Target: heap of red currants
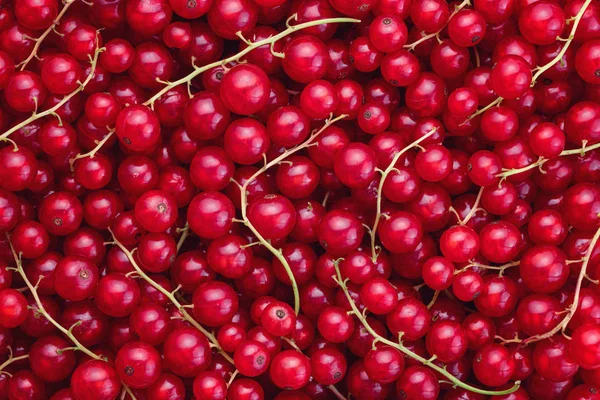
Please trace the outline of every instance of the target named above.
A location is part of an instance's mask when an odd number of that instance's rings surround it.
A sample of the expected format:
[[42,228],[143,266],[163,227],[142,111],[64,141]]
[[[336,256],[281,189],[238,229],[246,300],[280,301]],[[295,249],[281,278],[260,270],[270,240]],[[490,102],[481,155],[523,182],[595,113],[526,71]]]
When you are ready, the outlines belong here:
[[37,0],[0,0],[0,400],[600,400],[600,0],[267,0]]

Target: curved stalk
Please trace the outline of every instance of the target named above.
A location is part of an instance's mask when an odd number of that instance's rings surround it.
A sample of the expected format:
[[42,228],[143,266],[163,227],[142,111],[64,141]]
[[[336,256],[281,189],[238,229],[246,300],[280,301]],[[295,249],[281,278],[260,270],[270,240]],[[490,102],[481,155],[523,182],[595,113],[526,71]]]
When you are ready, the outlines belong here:
[[185,305],[181,304],[175,295],[176,291],[170,292],[150,278],[137,263],[133,256],[133,253],[115,238],[114,234],[110,228],[108,229],[111,234],[113,239],[113,243],[121,249],[127,257],[139,277],[147,282],[157,290],[167,297],[172,304],[178,309],[184,319],[206,336],[211,343],[211,347],[215,348],[227,361],[234,365],[233,360],[230,355],[221,348],[214,334],[213,334],[207,330],[190,315]]
[[55,30],[61,19],[65,14],[69,8],[76,0],[66,0],[62,9],[53,22],[51,26],[46,29],[36,40],[35,38],[35,44],[31,52],[27,58],[20,63],[19,62],[20,71],[24,71],[29,62],[35,57],[37,57],[37,53],[43,41],[51,32]]
[[11,134],[25,126],[39,119],[53,114],[72,98],[80,92],[84,90],[85,86],[91,81],[94,76],[99,55],[106,48],[97,48],[94,54],[90,61],[91,65],[91,71],[84,81],[80,83],[79,87],[72,92],[64,96],[57,104],[46,110],[39,112],[35,112],[28,118],[12,127],[0,135],[0,141],[5,141]]
[[419,147],[419,144],[434,134],[438,130],[435,127],[426,134],[413,142],[395,154],[392,160],[385,170],[381,172],[382,175],[378,186],[377,193],[376,215],[373,226],[369,231],[371,241],[372,259],[375,262],[378,256],[378,252],[376,244],[376,234],[380,220],[382,215],[381,211],[383,186],[389,174],[395,170],[395,166],[400,157],[412,148]]
[[327,18],[303,23],[296,25],[290,26],[285,30],[271,37],[255,42],[250,42],[241,35],[241,32],[238,32],[238,36],[243,41],[250,45],[233,56],[199,67],[194,66],[194,70],[186,76],[173,82],[169,82],[165,87],[160,90],[143,104],[152,107],[159,98],[170,90],[178,86],[189,82],[197,76],[206,71],[215,67],[222,66],[233,62],[237,62],[244,56],[257,48],[267,45],[271,46],[272,44],[297,31],[322,24],[341,23],[359,23],[360,20],[352,18]]
[[500,391],[496,391],[481,389],[470,385],[461,381],[450,373],[444,368],[433,363],[431,359],[426,359],[415,353],[404,346],[400,343],[392,341],[379,335],[369,324],[364,313],[359,310],[349,292],[346,284],[347,280],[343,280],[337,262],[334,264],[337,277],[334,277],[336,281],[344,293],[351,308],[353,313],[368,332],[376,341],[397,349],[404,354],[441,374],[452,384],[456,387],[459,387],[472,392],[488,396],[496,396],[508,394],[515,392],[520,386],[519,380],[509,389]]
[[247,191],[248,187],[256,178],[264,173],[272,167],[279,164],[291,155],[307,147],[325,130],[336,122],[348,116],[344,114],[337,117],[328,119],[322,128],[312,134],[306,141],[295,147],[287,150],[283,153],[269,162],[265,163],[265,165],[257,171],[242,185],[240,185],[241,207],[242,220],[240,222],[249,228],[263,246],[265,246],[282,264],[290,280],[294,296],[294,310],[296,315],[299,313],[300,305],[298,286],[292,271],[281,250],[276,248],[260,234],[250,222],[247,216],[247,208],[248,204]]

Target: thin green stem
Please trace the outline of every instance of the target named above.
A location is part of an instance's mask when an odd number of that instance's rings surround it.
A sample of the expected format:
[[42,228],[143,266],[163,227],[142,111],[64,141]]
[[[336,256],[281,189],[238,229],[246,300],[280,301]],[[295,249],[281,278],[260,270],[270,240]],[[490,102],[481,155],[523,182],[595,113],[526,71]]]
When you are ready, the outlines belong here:
[[214,62],[201,67],[194,66],[194,70],[186,76],[168,84],[143,104],[152,107],[155,102],[163,95],[172,89],[180,85],[188,83],[197,76],[210,69],[230,63],[234,62],[238,62],[241,58],[255,49],[266,45],[270,45],[297,31],[322,24],[341,23],[359,23],[360,20],[352,18],[329,18],[319,20],[311,21],[288,27],[287,29],[275,35],[265,39],[252,43],[247,47],[236,54],[232,56],[219,61]]
[[558,54],[549,62],[542,67],[538,68],[536,72],[532,78],[531,87],[535,85],[537,80],[542,74],[553,66],[561,60],[574,39],[577,28],[581,20],[583,15],[593,0],[586,0],[574,18],[574,22],[572,28],[568,37],[565,41],[564,45]]
[[4,362],[5,363],[0,364],[0,373],[5,370],[6,367],[15,362],[17,362],[21,360],[28,359],[30,355],[26,354],[21,356],[15,357],[10,356],[9,359]]
[[294,309],[296,314],[299,314],[300,303],[298,286],[290,266],[280,249],[276,249],[269,241],[265,240],[258,230],[252,225],[247,216],[247,209],[248,203],[247,190],[249,185],[259,176],[266,172],[270,168],[279,164],[291,155],[307,147],[314,142],[317,137],[330,126],[336,122],[348,116],[344,114],[337,117],[328,119],[322,128],[315,132],[303,143],[293,148],[287,150],[279,156],[268,162],[248,179],[240,189],[241,195],[241,205],[242,223],[249,228],[263,246],[267,248],[280,262],[286,271],[291,284],[294,296]]
[[69,329],[65,328],[60,324],[47,312],[42,303],[36,288],[30,281],[24,271],[20,256],[17,253],[13,246],[9,236],[7,233],[8,242],[16,264],[16,269],[29,290],[35,301],[39,312],[41,314],[53,325],[66,336],[70,339],[73,344],[81,351],[93,359],[98,360],[106,361],[105,359],[97,355],[83,345],[79,341]]
[[105,48],[97,48],[91,61],[91,69],[89,74],[84,81],[79,86],[79,87],[72,92],[66,95],[56,104],[50,108],[41,112],[34,112],[30,117],[15,125],[0,135],[0,141],[6,140],[11,134],[39,119],[53,114],[77,94],[84,90],[85,86],[91,81],[95,73],[99,55]]
[[477,388],[461,381],[450,373],[444,368],[434,364],[432,359],[426,359],[397,342],[392,341],[380,335],[371,327],[366,318],[356,305],[353,298],[349,293],[346,283],[342,278],[338,265],[334,263],[337,277],[336,280],[338,284],[343,291],[354,314],[358,319],[370,335],[377,341],[397,349],[411,358],[416,360],[434,370],[442,375],[456,387],[459,387],[472,392],[488,396],[496,396],[508,394],[515,392],[520,386],[519,380],[509,389],[500,391],[494,391]]
[[434,128],[420,138],[411,143],[395,154],[389,165],[387,167],[383,172],[378,186],[377,193],[376,214],[373,226],[369,233],[370,235],[372,254],[372,260],[377,261],[378,253],[376,243],[376,234],[381,217],[382,199],[383,188],[385,181],[390,173],[395,169],[395,166],[400,157],[412,148],[419,147],[419,144],[434,134],[438,128]]
[[82,154],[78,154],[73,158],[69,160],[71,170],[73,170],[74,163],[78,160],[89,157],[93,158],[96,154],[113,135],[116,131],[112,128],[105,136],[102,140],[96,142],[96,146],[90,151],[86,153]]
[[527,344],[539,341],[553,336],[560,331],[564,334],[568,325],[578,308],[581,289],[584,278],[585,279],[587,270],[593,251],[597,244],[600,237],[600,229],[598,229],[590,241],[586,252],[584,258],[577,280],[572,303],[568,308],[568,311],[562,321],[549,331],[543,334],[537,335],[523,340],[523,343]]
[[28,57],[19,64],[20,71],[24,71],[29,62],[35,57],[37,56],[37,53],[43,41],[59,24],[61,19],[65,14],[69,8],[76,0],[67,0],[64,5],[60,12],[55,19],[51,26],[49,27],[35,40],[35,44],[31,52]]
[[471,209],[464,219],[458,221],[460,225],[465,225],[475,214],[479,209],[479,203],[480,203],[484,187],[481,187],[478,193],[475,201]]
[[181,231],[181,235],[178,241],[177,246],[177,252],[179,252],[185,241],[189,235],[189,229],[190,231],[189,225],[186,221],[186,223],[184,227]]
[[108,229],[112,236],[114,244],[118,246],[125,254],[140,278],[143,279],[169,299],[169,300],[179,311],[184,319],[192,325],[208,338],[214,348],[229,362],[234,365],[233,360],[229,354],[222,349],[214,335],[197,322],[187,310],[189,308],[179,302],[175,295],[175,292],[170,292],[150,278],[137,263],[132,252],[116,239],[111,229]]

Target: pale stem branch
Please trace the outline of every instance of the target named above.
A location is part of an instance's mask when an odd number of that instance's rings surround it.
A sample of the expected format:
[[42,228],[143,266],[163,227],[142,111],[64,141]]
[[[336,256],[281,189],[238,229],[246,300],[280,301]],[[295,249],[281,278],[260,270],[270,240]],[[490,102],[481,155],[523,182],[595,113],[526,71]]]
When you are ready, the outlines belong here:
[[525,344],[536,342],[553,336],[560,331],[564,334],[568,325],[578,308],[581,289],[583,281],[585,278],[587,269],[594,249],[600,237],[600,227],[589,242],[589,246],[585,254],[577,280],[572,304],[568,307],[568,311],[565,316],[559,324],[551,330],[543,334],[533,336],[523,340]]
[[247,216],[247,210],[248,202],[247,191],[248,187],[257,177],[266,172],[270,168],[279,164],[288,157],[297,152],[307,147],[314,142],[317,137],[330,126],[342,119],[348,116],[344,114],[337,117],[328,119],[322,128],[315,132],[303,143],[293,148],[287,150],[279,156],[268,162],[248,179],[240,189],[241,197],[241,205],[242,223],[249,228],[263,246],[267,248],[281,263],[285,270],[290,280],[294,296],[294,309],[296,314],[299,314],[300,304],[298,286],[292,271],[281,250],[274,247],[270,242],[266,240],[250,222]]
[[27,58],[20,63],[19,62],[20,71],[24,71],[29,62],[35,57],[37,56],[37,53],[43,41],[56,27],[60,22],[61,19],[65,14],[69,8],[76,0],[67,0],[64,5],[60,12],[55,19],[51,25],[35,40],[35,44],[31,52]]
[[208,338],[214,348],[229,362],[234,365],[233,360],[230,355],[221,348],[215,336],[195,320],[192,315],[189,314],[188,309],[189,307],[180,303],[173,292],[170,292],[150,278],[137,263],[132,252],[116,239],[110,227],[109,230],[113,238],[114,244],[118,246],[125,254],[140,278],[143,279],[169,299],[169,300],[179,311],[184,319],[192,325]]
[[401,156],[411,149],[419,146],[421,142],[422,142],[434,134],[438,128],[434,128],[427,133],[404,148],[396,153],[388,166],[383,172],[378,186],[377,193],[376,214],[374,223],[372,228],[369,232],[371,241],[372,257],[373,261],[376,261],[378,254],[376,246],[376,234],[381,217],[382,199],[383,188],[385,181],[390,173],[395,170],[395,166]]
[[96,146],[92,150],[87,153],[82,154],[78,154],[73,158],[69,160],[71,170],[73,172],[74,164],[77,160],[82,159],[88,157],[93,158],[96,154],[113,135],[116,131],[112,128],[105,136],[102,140],[96,142]]
[[272,44],[297,31],[322,24],[339,23],[359,23],[361,20],[350,18],[329,18],[319,20],[311,21],[288,27],[287,29],[275,35],[265,39],[252,43],[247,47],[236,54],[232,56],[219,61],[214,62],[201,67],[194,66],[194,70],[186,76],[173,82],[170,82],[143,104],[152,107],[155,101],[172,89],[180,85],[188,83],[197,76],[210,69],[230,63],[239,61],[244,56],[259,47]]
[[475,214],[479,209],[479,203],[480,203],[484,187],[481,187],[478,193],[475,201],[471,209],[464,219],[458,221],[460,225],[465,225]]
[[57,104],[46,110],[39,112],[35,112],[28,118],[12,127],[0,135],[0,141],[4,141],[13,133],[33,122],[39,119],[53,114],[71,99],[80,92],[84,90],[85,86],[91,81],[95,73],[99,55],[105,48],[99,48],[95,50],[94,56],[91,60],[91,71],[84,81],[79,86],[79,87],[72,92],[64,96]]
[[476,393],[488,396],[496,396],[508,394],[515,392],[520,386],[520,381],[518,381],[509,389],[500,391],[496,391],[481,389],[470,385],[461,381],[455,377],[444,368],[433,363],[433,359],[428,359],[424,358],[405,347],[400,343],[392,341],[380,335],[371,327],[366,318],[358,308],[348,290],[346,283],[342,278],[338,265],[334,264],[337,276],[336,281],[344,293],[353,312],[360,322],[371,336],[377,341],[397,349],[411,358],[416,360],[434,370],[442,375],[456,387],[460,387],[466,390]]

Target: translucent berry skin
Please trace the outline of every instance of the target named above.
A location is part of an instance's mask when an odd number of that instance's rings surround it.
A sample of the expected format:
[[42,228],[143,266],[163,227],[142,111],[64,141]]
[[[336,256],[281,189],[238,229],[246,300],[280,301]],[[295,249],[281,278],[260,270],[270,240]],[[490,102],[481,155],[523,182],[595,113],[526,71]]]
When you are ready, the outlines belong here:
[[515,368],[515,363],[509,351],[504,346],[497,344],[489,344],[478,351],[473,362],[473,370],[478,380],[486,386],[496,387],[508,383]]
[[527,6],[521,13],[519,17],[519,29],[522,35],[531,43],[537,45],[545,45],[550,44],[556,40],[562,33],[566,25],[564,12],[558,5],[549,1],[544,1],[539,4],[534,3]]
[[519,230],[513,224],[503,221],[499,221],[485,226],[479,234],[479,238],[481,246],[480,251],[485,258],[496,263],[505,263],[511,260],[517,256],[521,248],[521,239]]
[[283,69],[288,76],[294,80],[301,83],[307,83],[322,78],[327,71],[327,66],[328,62],[327,55],[327,49],[323,42],[314,36],[302,35],[294,38],[285,45],[284,50],[285,57],[282,62]]
[[163,344],[163,349],[164,365],[177,375],[186,378],[194,377],[204,370],[208,367],[212,359],[210,347],[208,341],[205,336],[196,329],[191,327],[181,327],[172,331]]
[[122,382],[133,388],[141,389],[146,388],[157,380],[161,372],[161,359],[160,355],[156,349],[144,342],[135,341],[125,344],[116,355],[115,368]]
[[288,388],[293,390],[300,389],[308,383],[311,375],[311,367],[309,359],[300,352],[293,350],[285,350],[276,355],[271,363],[269,373],[271,378],[276,386],[280,388]]
[[334,210],[327,213],[321,220],[319,224],[318,235],[320,244],[329,254],[342,256],[353,250],[357,249],[361,242],[364,234],[364,229],[360,221],[355,215],[350,212],[342,210]]
[[505,57],[498,61],[492,70],[491,77],[491,82],[492,88],[497,95],[506,99],[515,99],[522,95],[529,89],[532,77],[531,69],[527,63],[519,56],[510,55]]
[[206,325],[211,326],[220,326],[230,321],[233,316],[238,310],[238,297],[232,287],[224,283],[216,281],[210,281],[201,285],[195,290],[192,301],[194,305],[194,314],[197,320]]
[[334,162],[334,170],[339,179],[347,186],[354,188],[366,187],[373,179],[375,175],[375,169],[377,165],[375,152],[368,146],[362,143],[351,143],[346,146],[337,152]]
[[240,115],[249,115],[254,114],[263,108],[266,104],[269,98],[270,83],[267,75],[263,70],[251,64],[243,64],[234,67],[226,73],[221,81],[220,90],[220,97],[226,107],[231,111]]
[[248,219],[264,239],[280,239],[288,235],[292,230],[296,221],[296,214],[294,206],[289,199],[280,195],[270,194],[257,199],[250,203],[248,210]]
[[231,200],[221,193],[208,191],[195,196],[190,203],[187,216],[190,229],[195,233],[202,238],[211,239],[217,238],[228,232],[235,214],[235,210]]
[[229,124],[230,118],[230,111],[224,105],[218,96],[213,93],[203,91],[197,93],[188,100],[184,109],[184,125],[189,135],[193,138],[199,140],[208,140],[213,139],[221,135],[225,131]]
[[71,389],[76,398],[84,400],[108,400],[115,399],[118,395],[121,389],[121,384],[118,376],[114,368],[104,361],[98,360],[90,360],[78,366],[75,370],[71,378]]

